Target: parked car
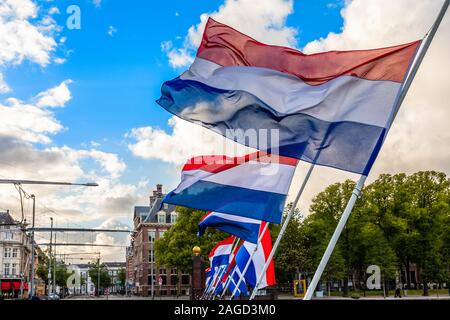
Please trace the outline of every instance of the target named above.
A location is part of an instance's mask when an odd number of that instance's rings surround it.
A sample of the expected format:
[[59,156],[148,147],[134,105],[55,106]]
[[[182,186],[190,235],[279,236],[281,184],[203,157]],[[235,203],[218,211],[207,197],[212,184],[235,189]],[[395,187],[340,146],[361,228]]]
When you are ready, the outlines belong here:
[[60,300],[60,298],[58,294],[54,293],[50,293],[48,296],[48,300]]

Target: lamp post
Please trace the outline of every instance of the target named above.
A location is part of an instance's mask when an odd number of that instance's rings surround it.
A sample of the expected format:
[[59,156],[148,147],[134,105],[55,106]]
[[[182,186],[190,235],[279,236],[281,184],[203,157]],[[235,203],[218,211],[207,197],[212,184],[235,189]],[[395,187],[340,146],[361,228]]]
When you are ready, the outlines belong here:
[[[52,291],[53,292],[51,285],[52,275],[52,247],[53,229],[53,217],[50,218],[51,222],[50,240],[49,253],[49,259],[48,278],[48,293],[49,295]],[[53,266],[54,268],[56,267],[54,266]]]
[[[49,185],[72,186],[76,186],[95,187],[99,185],[93,182],[87,183],[80,183],[62,182],[48,181],[28,180],[6,179],[0,179],[0,184],[12,184],[20,186],[25,184],[30,185]],[[33,194],[28,197],[33,200],[32,219],[31,242],[31,263],[30,286],[30,297],[33,297],[35,294],[35,268],[34,264],[35,258],[35,241],[34,237],[35,219],[35,195]]]

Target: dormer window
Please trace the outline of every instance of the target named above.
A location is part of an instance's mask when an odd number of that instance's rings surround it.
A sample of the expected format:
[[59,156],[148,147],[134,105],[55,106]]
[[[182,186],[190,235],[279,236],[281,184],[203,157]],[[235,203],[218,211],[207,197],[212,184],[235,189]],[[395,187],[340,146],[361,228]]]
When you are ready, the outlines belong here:
[[157,215],[158,223],[161,224],[165,224],[166,222],[166,216],[164,212],[159,212]]
[[176,212],[172,212],[170,215],[171,220],[171,224],[177,223],[176,222],[178,214]]

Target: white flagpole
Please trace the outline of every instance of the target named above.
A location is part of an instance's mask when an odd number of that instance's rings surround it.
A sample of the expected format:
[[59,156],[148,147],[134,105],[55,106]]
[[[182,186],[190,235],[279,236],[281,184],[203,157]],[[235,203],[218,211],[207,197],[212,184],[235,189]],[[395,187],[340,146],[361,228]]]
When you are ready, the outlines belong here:
[[201,300],[203,300],[209,292],[210,289],[215,279],[216,275],[215,272],[213,276],[211,276],[212,278],[208,286],[203,293],[202,298],[201,296]]
[[258,247],[260,244],[265,233],[268,228],[269,224],[270,223],[266,222],[265,226],[258,239],[253,251],[252,252],[243,270],[240,275],[239,279],[231,295],[230,300],[232,300],[239,287],[240,284],[244,278],[244,276],[246,273],[252,261],[253,257],[257,251]]
[[230,279],[234,276],[234,274],[236,271],[236,267],[234,267],[233,270],[230,275],[229,275],[227,280],[226,283],[225,287],[219,299],[222,299],[226,292],[228,288],[230,283]]
[[285,220],[276,240],[269,256],[262,270],[258,276],[255,288],[253,290],[251,295],[250,300],[253,300],[258,290],[258,287],[275,253],[286,230],[287,226],[295,211],[296,207],[310,177],[314,167],[315,167],[315,164],[311,164],[304,180],[288,214]]
[[[361,192],[361,190],[367,177],[362,174],[355,187],[344,211],[329,243],[305,295],[304,300],[310,300],[332,253],[342,231],[349,217],[355,203]],[[445,1],[433,26],[422,45],[417,55],[412,64],[397,98],[393,112],[386,129],[389,130],[407,93],[423,59],[445,14],[450,2],[450,0],[445,0]]]

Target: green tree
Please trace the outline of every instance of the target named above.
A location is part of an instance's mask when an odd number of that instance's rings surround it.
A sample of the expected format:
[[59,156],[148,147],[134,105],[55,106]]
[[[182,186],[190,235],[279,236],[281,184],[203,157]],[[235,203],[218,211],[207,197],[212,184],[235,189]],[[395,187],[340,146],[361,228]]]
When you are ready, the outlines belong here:
[[174,267],[182,271],[191,272],[192,268],[192,248],[198,245],[201,249],[201,256],[208,262],[208,255],[213,246],[228,236],[225,233],[209,228],[202,237],[197,237],[198,227],[198,223],[206,212],[183,207],[177,207],[178,217],[176,223],[166,232],[162,238],[155,241],[155,255],[157,264],[161,266]]
[[126,272],[125,268],[120,268],[118,271],[118,284],[122,287],[124,287],[126,284]]
[[[305,229],[306,244],[305,248],[309,262],[308,264],[309,270],[315,270],[318,265],[340,217],[344,209],[354,187],[354,181],[347,180],[343,183],[336,183],[329,186],[322,192],[317,195],[313,200],[310,209],[310,215],[306,218],[304,223]],[[349,234],[347,226],[340,238],[331,256],[324,273],[323,279],[328,283],[339,278],[343,280],[344,286],[344,295],[348,295],[348,275],[351,270],[351,261],[352,253],[350,243],[351,234]],[[354,211],[358,210],[359,205],[356,204]]]
[[101,289],[107,288],[111,286],[112,281],[107,268],[105,264],[101,264],[100,267],[98,261],[94,263],[89,263],[89,269],[88,274],[95,286],[96,291],[96,295],[99,295]]
[[[303,243],[301,215],[297,208],[286,229],[286,231],[280,243],[274,258],[275,269],[277,282],[282,283],[290,282],[294,279],[296,279],[296,273],[299,272],[304,273],[305,270],[302,268],[306,259],[305,256],[305,252]],[[280,227],[272,224],[270,229],[273,240],[275,240],[279,233]],[[285,210],[284,219],[291,208],[292,204],[289,204]]]
[[410,214],[413,218],[412,230],[408,230],[412,233],[411,241],[414,248],[413,260],[421,270],[423,283],[423,294],[428,296],[428,282],[434,282],[441,283],[445,277],[445,264],[443,253],[446,244],[444,244],[447,218],[449,213],[449,206],[447,197],[449,186],[449,182],[445,174],[433,171],[427,171],[425,172],[418,172],[408,177],[408,183],[409,191],[412,196],[410,210]]

